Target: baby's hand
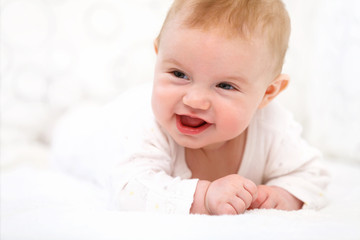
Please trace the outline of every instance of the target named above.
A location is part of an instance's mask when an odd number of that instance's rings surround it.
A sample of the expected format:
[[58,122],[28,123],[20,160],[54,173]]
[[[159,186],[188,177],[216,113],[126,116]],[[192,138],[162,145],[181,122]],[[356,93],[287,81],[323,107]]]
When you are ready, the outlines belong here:
[[205,206],[207,210],[210,214],[216,215],[229,214],[240,214],[244,212],[251,204],[255,200],[257,196],[257,188],[255,184],[251,181],[234,173],[233,175],[229,175],[216,180],[209,185],[205,198]]
[[302,208],[303,202],[294,196],[284,189],[276,186],[259,185],[258,188],[257,197],[255,201],[253,201],[250,207],[252,209],[257,208],[264,209],[268,209],[291,210],[297,210]]

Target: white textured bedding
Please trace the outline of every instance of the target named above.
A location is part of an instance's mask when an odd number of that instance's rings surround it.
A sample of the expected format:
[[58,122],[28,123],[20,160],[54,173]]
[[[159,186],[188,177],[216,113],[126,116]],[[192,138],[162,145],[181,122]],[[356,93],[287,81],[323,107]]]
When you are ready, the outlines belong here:
[[42,169],[30,167],[18,167],[12,170],[3,171],[1,175],[1,240],[20,239],[54,240],[59,239],[245,239],[360,239],[360,164],[339,163],[341,161],[326,161],[333,178],[328,192],[329,204],[321,211],[305,210],[290,212],[271,210],[254,210],[238,216],[165,215],[147,213],[121,212],[107,210],[107,191],[87,181],[81,180],[47,169]]

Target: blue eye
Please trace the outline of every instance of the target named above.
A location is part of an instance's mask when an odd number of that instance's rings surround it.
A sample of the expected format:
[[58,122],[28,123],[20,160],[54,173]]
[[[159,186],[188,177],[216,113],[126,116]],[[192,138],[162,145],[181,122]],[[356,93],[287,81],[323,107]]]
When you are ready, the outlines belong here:
[[185,74],[179,71],[173,71],[173,75],[178,78],[187,79],[189,79]]
[[220,83],[216,85],[218,88],[221,88],[225,90],[235,90],[235,89],[231,84],[225,83]]

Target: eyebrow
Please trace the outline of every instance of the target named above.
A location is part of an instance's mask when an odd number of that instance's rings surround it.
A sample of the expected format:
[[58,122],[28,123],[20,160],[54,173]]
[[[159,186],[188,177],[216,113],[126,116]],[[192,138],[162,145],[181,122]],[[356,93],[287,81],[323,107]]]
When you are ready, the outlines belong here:
[[169,63],[174,63],[172,64],[183,66],[180,62],[173,58],[167,58],[169,59],[164,59],[164,62]]
[[249,82],[246,78],[239,76],[236,75],[232,76],[226,76],[225,79],[228,79],[241,82],[242,83],[247,84]]

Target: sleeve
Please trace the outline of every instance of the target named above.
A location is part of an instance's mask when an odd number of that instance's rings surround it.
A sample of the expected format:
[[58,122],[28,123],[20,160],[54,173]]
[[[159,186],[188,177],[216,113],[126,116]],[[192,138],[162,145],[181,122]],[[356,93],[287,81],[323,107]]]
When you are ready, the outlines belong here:
[[283,125],[281,132],[277,132],[272,139],[272,149],[269,153],[267,163],[265,167],[264,181],[266,185],[273,185],[281,187],[285,189],[304,202],[304,208],[317,209],[322,208],[326,203],[325,191],[330,179],[328,173],[321,164],[322,156],[320,152],[308,144],[301,136],[301,126],[295,122],[292,118],[288,118],[287,123]]
[[149,129],[144,135],[145,136],[136,153],[129,156],[127,160],[115,167],[111,177],[112,197],[112,206],[119,210],[134,211],[145,211],[169,213],[180,214],[189,214],[198,180],[194,179],[183,179],[171,176],[175,162],[174,151],[176,146],[170,137],[166,136],[157,125]]

